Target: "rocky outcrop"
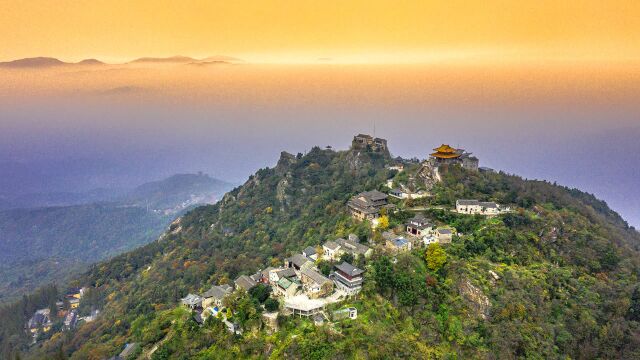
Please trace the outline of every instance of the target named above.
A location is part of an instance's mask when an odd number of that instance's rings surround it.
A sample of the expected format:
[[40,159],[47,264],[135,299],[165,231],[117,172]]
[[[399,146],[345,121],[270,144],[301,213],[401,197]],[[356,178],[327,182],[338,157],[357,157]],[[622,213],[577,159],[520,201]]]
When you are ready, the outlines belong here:
[[365,163],[365,161],[363,157],[362,151],[354,150],[353,150],[348,153],[346,160],[349,166],[350,170],[355,171],[356,171],[362,168]]
[[281,175],[288,171],[291,165],[296,164],[297,160],[296,156],[285,151],[281,152],[280,157],[275,168],[277,174]]
[[463,299],[465,300],[474,315],[482,319],[487,319],[489,315],[491,304],[489,299],[483,292],[480,288],[472,284],[469,279],[463,279],[458,286],[458,290]]
[[421,165],[420,169],[418,170],[417,177],[423,182],[425,186],[427,191],[430,191],[437,182],[441,181],[437,166],[435,166],[431,161],[425,160]]
[[281,206],[281,210],[284,211],[285,206],[289,205],[292,199],[291,195],[287,195],[287,189],[289,189],[291,185],[291,180],[292,176],[291,173],[287,173],[278,183],[276,189],[276,197],[279,202]]
[[167,231],[161,235],[158,239],[158,241],[160,241],[164,240],[167,236],[179,234],[183,229],[181,222],[182,222],[182,217],[179,217],[171,223]]

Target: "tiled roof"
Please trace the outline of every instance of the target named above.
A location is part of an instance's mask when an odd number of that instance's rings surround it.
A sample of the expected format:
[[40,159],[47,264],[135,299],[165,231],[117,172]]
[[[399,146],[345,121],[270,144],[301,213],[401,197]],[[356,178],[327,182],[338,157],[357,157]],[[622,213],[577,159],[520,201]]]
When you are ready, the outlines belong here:
[[327,282],[332,282],[328,278],[316,271],[312,269],[307,269],[302,272],[303,277],[304,276],[305,276],[309,278],[316,283],[320,285],[321,285]]
[[407,240],[401,237],[393,240],[393,242],[394,246],[399,247],[401,247],[407,244],[408,243]]
[[354,254],[358,254],[363,255],[368,251],[371,249],[367,246],[351,240],[346,240],[341,238],[336,240],[337,243],[342,246],[345,250]]
[[[323,244],[323,247],[325,247],[331,250],[336,250],[340,245],[336,242],[332,241],[328,241]],[[338,239],[341,240],[345,240],[343,239]]]
[[220,286],[212,286],[209,290],[204,293],[203,293],[202,297],[205,298],[223,299],[226,295],[230,293],[231,291],[226,288],[224,288]]
[[292,277],[296,275],[295,271],[291,268],[286,268],[288,269],[284,269],[277,272],[276,273],[279,279],[280,278],[287,278]]
[[311,256],[317,253],[314,247],[310,246],[309,246],[303,250],[303,254],[305,254],[307,256]]
[[243,276],[238,277],[235,281],[236,286],[240,287],[248,291],[249,290],[257,285],[257,282],[245,275],[241,275]]
[[267,267],[267,268],[261,271],[262,276],[266,278],[268,278],[271,271],[275,269],[274,267]]
[[377,190],[371,190],[373,191],[364,192],[358,195],[358,197],[362,196],[373,201],[383,200],[387,199],[388,195]]
[[284,289],[288,289],[294,283],[292,282],[286,278],[281,278],[277,283],[278,285]]
[[494,202],[480,202],[479,205],[484,208],[496,208],[498,207],[496,203]]
[[189,305],[196,305],[202,301],[202,299],[200,296],[193,294],[188,294],[186,297],[181,299],[182,303]]
[[337,269],[346,274],[350,276],[356,276],[361,274],[364,273],[364,270],[359,269],[350,264],[346,262],[342,262],[341,264],[337,265],[336,266]]
[[311,261],[304,256],[305,255],[299,254],[295,254],[290,258],[288,259],[289,261],[298,267],[301,267],[308,262],[310,262]]

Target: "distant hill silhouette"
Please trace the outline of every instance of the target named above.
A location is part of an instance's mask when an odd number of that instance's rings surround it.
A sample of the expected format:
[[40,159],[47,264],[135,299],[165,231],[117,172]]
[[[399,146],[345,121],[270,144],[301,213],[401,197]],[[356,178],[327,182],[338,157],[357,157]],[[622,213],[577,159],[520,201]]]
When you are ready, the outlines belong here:
[[215,55],[217,56],[212,56],[203,59],[199,61],[205,63],[214,62],[223,62],[232,63],[245,62],[242,59],[234,57],[222,55]]
[[85,59],[77,63],[79,65],[104,65],[105,63],[99,60],[95,59]]
[[[186,64],[205,65],[226,64],[241,63],[245,60],[229,56],[221,55],[217,55],[202,59],[198,59],[186,56],[158,57],[143,57],[125,63],[128,64],[152,63],[159,64]],[[53,57],[32,57],[3,62],[0,62],[0,68],[47,68],[59,66],[86,65],[106,65],[106,63],[94,58],[85,59],[75,63],[65,62]]]
[[193,62],[198,60],[193,58],[184,56],[174,56],[170,57],[161,58],[153,57],[145,57],[139,58],[129,62],[130,63],[188,63]]
[[32,58],[27,58],[15,60],[7,62],[0,62],[0,67],[11,68],[40,68],[58,66],[66,65],[68,64],[58,59],[49,57],[34,57]]
[[188,63],[187,65],[203,66],[214,65],[225,65],[238,64],[234,62],[225,61],[217,60],[215,61],[199,61]]
[[31,58],[26,58],[5,62],[0,62],[0,67],[9,68],[46,68],[60,66],[85,65],[104,65],[105,63],[96,59],[85,59],[76,63],[65,62],[60,60],[56,58],[48,57],[35,57]]

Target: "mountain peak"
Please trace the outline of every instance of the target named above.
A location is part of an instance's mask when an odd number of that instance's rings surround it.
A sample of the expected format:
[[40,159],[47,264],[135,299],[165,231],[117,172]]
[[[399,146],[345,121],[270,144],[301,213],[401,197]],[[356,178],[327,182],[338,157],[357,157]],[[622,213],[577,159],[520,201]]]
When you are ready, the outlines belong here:
[[130,63],[188,63],[193,62],[198,60],[196,59],[185,56],[173,56],[169,57],[145,57],[139,58],[129,62]]
[[66,65],[68,64],[56,58],[48,57],[34,57],[30,58],[26,58],[5,62],[0,62],[0,67],[28,68],[39,68],[57,66]]
[[201,62],[224,62],[235,63],[244,62],[244,60],[239,58],[223,55],[214,55],[216,56],[212,56],[202,59]]
[[84,65],[101,65],[105,64],[105,63],[99,60],[92,58],[88,59],[85,59],[75,64]]

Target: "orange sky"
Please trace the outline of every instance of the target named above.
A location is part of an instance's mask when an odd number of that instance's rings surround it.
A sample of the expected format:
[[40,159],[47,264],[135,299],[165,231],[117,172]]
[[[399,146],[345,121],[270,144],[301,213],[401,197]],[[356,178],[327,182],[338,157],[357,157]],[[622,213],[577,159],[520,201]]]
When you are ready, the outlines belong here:
[[26,1],[0,0],[0,61],[33,56],[54,56],[68,61],[92,57],[113,61],[123,61],[142,56],[168,56],[177,54],[199,57],[221,54],[242,57],[249,61],[284,62],[316,62],[320,58],[330,58],[336,62],[418,62],[456,59],[517,60],[573,59],[607,61],[640,60],[640,1],[551,0],[419,1],[341,1],[273,0],[195,1],[139,0],[132,1],[30,0]]

